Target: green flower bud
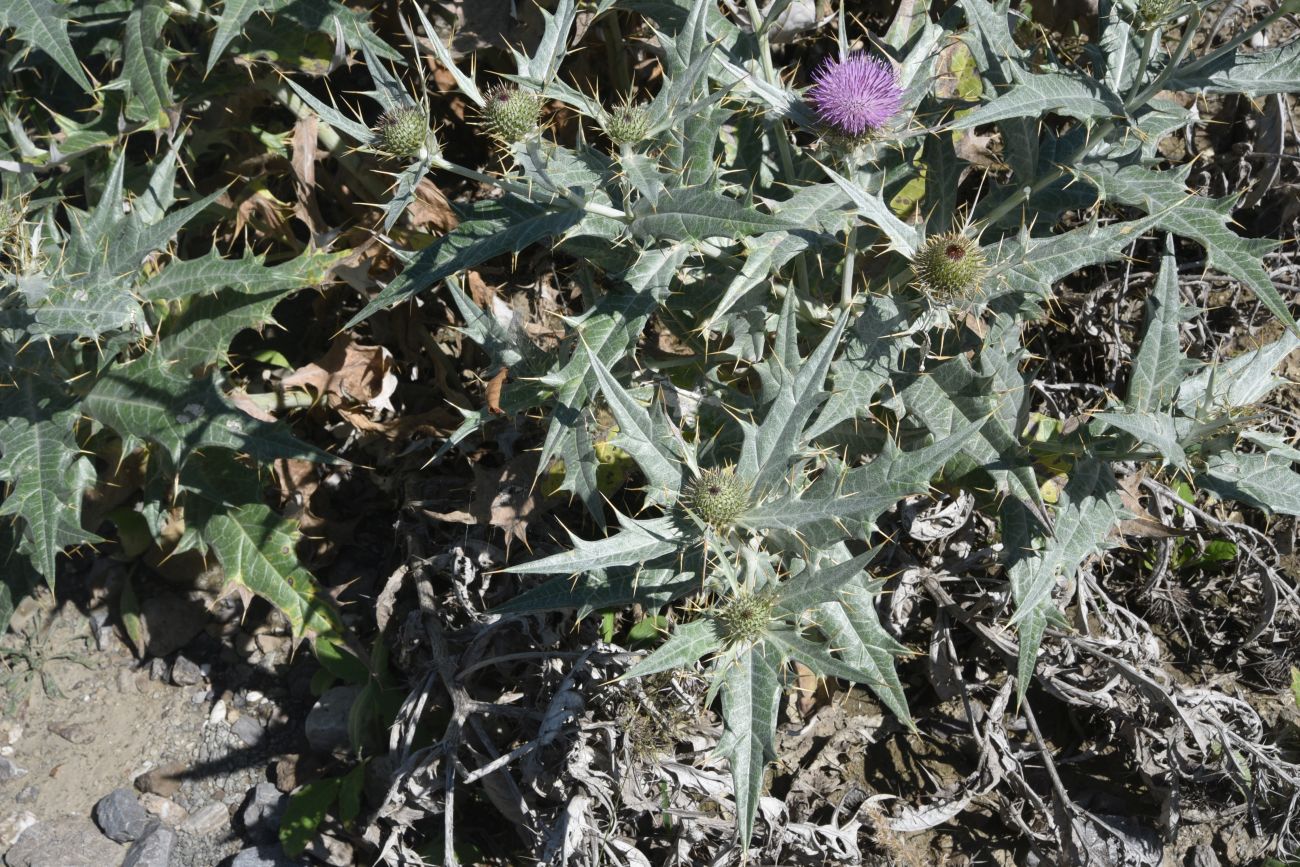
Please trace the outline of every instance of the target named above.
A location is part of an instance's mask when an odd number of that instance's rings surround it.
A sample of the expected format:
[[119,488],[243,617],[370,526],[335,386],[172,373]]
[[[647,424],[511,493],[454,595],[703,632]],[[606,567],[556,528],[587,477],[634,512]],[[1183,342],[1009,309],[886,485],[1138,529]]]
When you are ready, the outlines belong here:
[[1145,29],[1150,29],[1166,21],[1181,4],[1181,0],[1137,0],[1137,12],[1138,24]]
[[916,255],[913,267],[919,289],[938,304],[951,304],[968,298],[978,290],[987,272],[985,259],[976,241],[957,231],[943,235],[930,237]]
[[625,103],[611,113],[605,130],[613,143],[618,146],[634,144],[644,139],[650,127],[650,120],[647,108],[643,105],[635,105],[631,103]]
[[483,116],[492,133],[504,142],[511,143],[517,142],[536,131],[539,124],[541,112],[541,101],[536,95],[510,86],[502,86],[490,93],[486,105],[482,110]]
[[375,135],[374,144],[378,149],[393,157],[401,159],[413,159],[425,153],[428,144],[429,130],[428,119],[422,111],[414,107],[405,107],[392,110],[384,114],[374,131]]
[[761,593],[743,593],[730,599],[715,615],[724,642],[728,647],[740,644],[753,644],[764,636],[771,621],[776,599],[773,594]]
[[704,470],[698,479],[689,486],[684,497],[686,507],[708,525],[720,529],[729,527],[746,512],[750,504],[750,487],[736,475],[734,465],[720,468]]

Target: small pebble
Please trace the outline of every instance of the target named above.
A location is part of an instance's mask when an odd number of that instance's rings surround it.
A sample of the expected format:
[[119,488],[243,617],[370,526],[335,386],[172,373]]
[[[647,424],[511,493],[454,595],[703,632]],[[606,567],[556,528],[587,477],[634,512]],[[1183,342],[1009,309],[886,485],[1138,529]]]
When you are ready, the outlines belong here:
[[262,692],[255,690],[250,690],[245,694],[246,701],[250,704],[255,704],[263,701],[264,697]]
[[226,719],[227,712],[226,703],[219,698],[214,704],[209,714],[208,723],[214,725]]

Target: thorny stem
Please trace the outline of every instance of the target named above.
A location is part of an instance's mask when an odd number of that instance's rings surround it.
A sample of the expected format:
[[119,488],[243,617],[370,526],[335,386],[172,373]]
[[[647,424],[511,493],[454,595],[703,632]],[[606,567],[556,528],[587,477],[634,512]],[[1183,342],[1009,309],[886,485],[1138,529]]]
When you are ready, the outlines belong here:
[[[1201,17],[1199,10],[1194,10],[1189,16],[1182,36],[1168,62],[1150,83],[1126,101],[1124,107],[1126,112],[1131,112],[1134,108],[1142,105],[1160,90],[1166,82],[1174,73],[1189,49]],[[1188,69],[1194,68],[1197,63],[1193,63]],[[1146,69],[1145,64],[1140,69]]]
[[[779,87],[780,82],[773,63],[770,39],[756,0],[746,0],[747,11],[753,31],[758,39],[760,54],[760,62],[764,79],[770,86]],[[778,119],[773,129],[783,173],[789,183],[794,183],[796,176],[792,152],[783,120]],[[809,276],[805,257],[801,254],[795,258],[796,281],[801,292],[806,298],[809,294]]]

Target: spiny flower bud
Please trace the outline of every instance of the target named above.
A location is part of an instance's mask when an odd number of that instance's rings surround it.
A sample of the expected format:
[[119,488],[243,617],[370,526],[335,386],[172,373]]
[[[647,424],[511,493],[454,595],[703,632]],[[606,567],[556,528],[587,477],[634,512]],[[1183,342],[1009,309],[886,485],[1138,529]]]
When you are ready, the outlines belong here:
[[409,159],[421,156],[427,147],[429,134],[428,119],[422,111],[414,107],[404,107],[391,110],[382,116],[375,130],[375,146],[385,153],[396,158]]
[[1145,29],[1150,29],[1166,21],[1181,3],[1181,0],[1138,0],[1137,7],[1138,24]]
[[649,129],[650,123],[649,114],[645,106],[626,103],[611,113],[606,129],[607,133],[614,144],[619,146],[637,143],[644,139]]
[[902,105],[902,91],[894,71],[888,62],[862,53],[855,53],[842,60],[828,58],[814,74],[814,84],[809,93],[818,117],[831,133],[854,138],[868,135],[881,127],[898,113]]
[[750,490],[748,485],[736,475],[734,466],[728,466],[704,470],[698,479],[693,482],[686,491],[685,504],[702,521],[715,528],[728,528],[743,515],[750,505]]
[[716,621],[719,625],[724,643],[728,646],[740,644],[752,644],[764,636],[771,620],[776,600],[774,595],[762,592],[756,593],[746,592],[732,598],[716,613]]
[[976,241],[959,232],[930,237],[916,255],[913,267],[919,288],[936,303],[949,304],[967,298],[979,287],[987,272],[985,259]]
[[502,86],[490,93],[486,104],[482,110],[483,116],[493,134],[503,141],[509,143],[518,142],[535,131],[539,123],[541,111],[541,101],[536,95],[510,86]]

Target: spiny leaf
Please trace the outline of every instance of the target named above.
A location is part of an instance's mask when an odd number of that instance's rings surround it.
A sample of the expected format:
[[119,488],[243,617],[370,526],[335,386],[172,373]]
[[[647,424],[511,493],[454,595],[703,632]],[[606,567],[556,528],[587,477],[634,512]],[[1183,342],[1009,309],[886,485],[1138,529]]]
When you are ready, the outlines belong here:
[[653,209],[637,215],[628,229],[636,238],[666,240],[701,240],[713,237],[735,238],[775,231],[797,229],[799,226],[778,216],[763,213],[708,186],[696,186],[666,191],[659,199]]
[[1227,453],[1213,456],[1198,479],[1200,485],[1222,497],[1229,498],[1262,509],[1268,513],[1300,516],[1300,474],[1291,468],[1291,461],[1266,455]]
[[1148,297],[1145,329],[1141,344],[1133,362],[1125,404],[1130,411],[1136,413],[1154,412],[1169,404],[1186,378],[1189,362],[1182,354],[1179,337],[1180,327],[1184,318],[1178,287],[1177,265],[1173,254],[1172,237],[1168,237],[1160,271],[1152,293]]
[[309,252],[274,266],[265,265],[265,257],[247,253],[240,259],[224,259],[213,248],[207,255],[194,259],[172,261],[157,274],[140,285],[136,291],[143,300],[155,302],[178,301],[194,295],[229,288],[252,294],[271,292],[285,293],[324,282],[329,268],[347,253]]
[[256,12],[269,6],[267,0],[224,0],[221,16],[210,47],[205,71],[210,73],[230,43],[238,36],[244,25]]
[[595,569],[573,576],[555,578],[512,599],[495,610],[504,613],[527,613],[576,609],[578,618],[582,619],[593,611],[639,604],[648,609],[657,609],[700,589],[700,578],[692,572],[674,568],[643,567],[638,565]]
[[591,355],[591,362],[602,392],[619,428],[613,442],[629,454],[645,474],[647,483],[646,504],[667,505],[674,500],[681,487],[681,467],[662,451],[648,412],[629,395],[609,372],[598,357]]
[[69,38],[66,5],[49,0],[6,0],[0,7],[0,31],[9,26],[15,29],[17,37],[30,47],[46,52],[85,92],[94,89],[82,68]]
[[1123,101],[1103,85],[1080,73],[1072,74],[1049,73],[1027,76],[1004,93],[984,105],[957,119],[952,129],[971,129],[980,125],[1016,118],[1039,118],[1045,114],[1053,113],[1086,121],[1124,115]]
[[1285,44],[1247,54],[1236,48],[1219,55],[1207,63],[1195,62],[1185,71],[1176,71],[1166,84],[1166,89],[1212,93],[1240,93],[1254,97],[1278,93],[1295,93],[1300,79],[1300,41],[1293,38]]
[[750,841],[767,762],[775,758],[775,733],[780,697],[780,673],[784,665],[779,650],[764,641],[724,658],[714,670],[715,683],[721,681],[724,732],[716,748],[718,753],[728,759],[733,779],[741,850],[745,851]]
[[677,668],[689,667],[699,660],[717,651],[723,644],[715,623],[709,618],[703,617],[694,621],[676,626],[668,640],[652,653],[638,662],[622,675],[623,678],[641,677]]
[[88,459],[82,455],[71,430],[77,419],[77,411],[63,389],[32,370],[5,371],[14,381],[0,385],[0,478],[12,486],[0,504],[0,515],[10,515],[21,519],[19,550],[27,554],[36,570],[51,584],[55,579],[57,554],[65,548],[99,540],[96,535],[81,529],[81,500],[83,492],[95,482],[96,472]]
[[588,542],[572,535],[573,549],[511,567],[510,571],[515,574],[547,574],[560,573],[575,574],[603,568],[647,562],[677,549],[681,542],[681,533],[674,521],[666,517],[640,521],[619,514],[617,517],[621,530],[610,537]]

